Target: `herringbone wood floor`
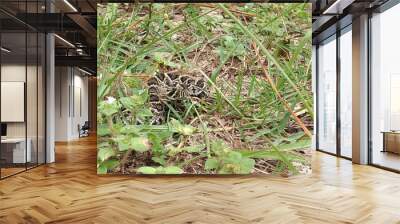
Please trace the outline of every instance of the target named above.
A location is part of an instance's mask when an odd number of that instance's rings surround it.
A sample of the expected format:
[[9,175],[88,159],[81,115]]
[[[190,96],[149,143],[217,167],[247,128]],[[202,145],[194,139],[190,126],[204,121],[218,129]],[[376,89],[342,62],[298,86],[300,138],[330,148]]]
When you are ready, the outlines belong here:
[[320,153],[316,153],[313,160],[313,174],[309,176],[300,176],[285,178],[272,176],[256,177],[217,178],[213,177],[152,178],[138,177],[100,177],[96,175],[96,155],[95,138],[87,138],[81,141],[57,145],[57,163],[40,167],[22,174],[0,181],[0,223],[133,223],[165,223],[169,224],[190,223],[210,223],[214,224],[237,223],[371,223],[375,224],[400,223],[400,175],[371,167],[353,165],[348,161]]

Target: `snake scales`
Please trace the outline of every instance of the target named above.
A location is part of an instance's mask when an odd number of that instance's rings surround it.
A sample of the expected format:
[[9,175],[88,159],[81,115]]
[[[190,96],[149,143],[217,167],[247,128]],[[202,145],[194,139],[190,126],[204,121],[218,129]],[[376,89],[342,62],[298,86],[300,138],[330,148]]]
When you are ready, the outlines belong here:
[[159,73],[147,81],[150,103],[150,108],[153,114],[153,117],[151,121],[152,124],[161,124],[165,123],[169,108],[168,105],[173,107],[177,112],[185,112],[185,101],[193,101],[197,102],[209,96],[209,92],[208,87],[204,79],[186,75],[180,75],[169,73]]

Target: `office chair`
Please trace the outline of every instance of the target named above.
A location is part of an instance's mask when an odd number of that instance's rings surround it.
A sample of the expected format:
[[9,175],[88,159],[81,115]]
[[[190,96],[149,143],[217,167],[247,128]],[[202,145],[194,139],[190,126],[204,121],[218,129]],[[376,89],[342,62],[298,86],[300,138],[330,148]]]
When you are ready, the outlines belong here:
[[78,125],[79,132],[79,138],[83,137],[87,137],[89,135],[89,131],[90,127],[89,121],[85,121],[85,122],[82,127],[79,127],[81,125]]

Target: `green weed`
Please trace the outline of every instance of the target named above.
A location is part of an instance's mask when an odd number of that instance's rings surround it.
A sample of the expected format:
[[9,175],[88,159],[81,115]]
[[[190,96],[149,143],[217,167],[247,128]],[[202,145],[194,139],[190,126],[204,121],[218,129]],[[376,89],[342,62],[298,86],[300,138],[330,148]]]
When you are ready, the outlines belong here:
[[[98,18],[98,173],[179,174],[188,173],[237,174],[283,172],[296,173],[299,168],[293,164],[309,165],[309,158],[303,153],[310,145],[310,136],[313,118],[311,84],[311,20],[309,4],[261,4],[249,3],[244,5],[228,4],[114,4],[99,5]],[[164,103],[167,111],[165,124],[155,125],[150,122],[154,115],[151,109],[147,81],[156,74],[172,72],[193,76],[206,81],[210,93],[207,99],[198,100],[184,99],[178,106],[168,102]]]

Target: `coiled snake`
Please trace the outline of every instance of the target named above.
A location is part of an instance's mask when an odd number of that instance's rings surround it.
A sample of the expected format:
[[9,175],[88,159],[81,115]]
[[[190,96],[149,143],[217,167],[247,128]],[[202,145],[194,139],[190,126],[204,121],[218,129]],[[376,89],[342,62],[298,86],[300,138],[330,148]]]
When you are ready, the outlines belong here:
[[177,112],[185,112],[185,101],[197,102],[209,96],[209,92],[208,87],[204,79],[185,75],[178,75],[170,73],[167,74],[159,73],[147,81],[150,103],[150,108],[153,114],[151,124],[161,124],[165,123],[168,112],[168,106],[172,106]]

